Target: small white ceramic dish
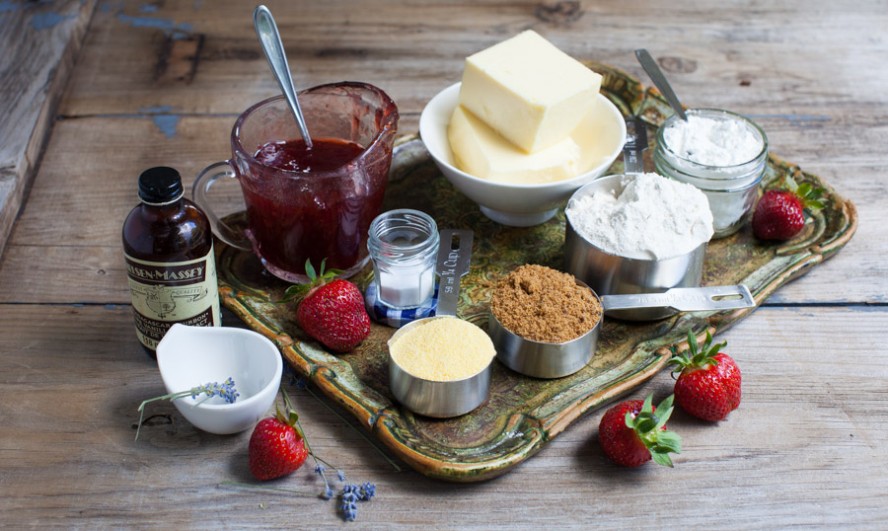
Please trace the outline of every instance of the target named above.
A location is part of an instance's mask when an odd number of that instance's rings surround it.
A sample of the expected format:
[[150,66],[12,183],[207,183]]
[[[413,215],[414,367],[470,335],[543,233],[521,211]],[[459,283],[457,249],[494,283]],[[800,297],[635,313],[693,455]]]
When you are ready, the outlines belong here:
[[182,415],[197,428],[214,434],[229,434],[241,432],[254,426],[271,408],[280,385],[283,367],[281,355],[273,343],[262,335],[246,329],[214,327],[192,327],[175,323],[156,348],[159,370],[168,393],[185,391],[210,382],[223,382],[230,377],[234,380],[236,391],[241,394],[234,403],[227,403],[219,397],[206,398],[205,394],[193,399],[189,396],[172,401]]
[[620,111],[604,96],[598,93],[596,101],[597,107],[584,127],[589,128],[587,134],[596,139],[591,148],[595,150],[594,159],[598,161],[590,170],[570,179],[541,184],[508,184],[475,177],[456,168],[447,135],[448,125],[458,102],[460,83],[456,83],[437,94],[425,107],[420,118],[420,136],[433,159],[446,178],[460,191],[478,204],[487,217],[501,224],[511,226],[531,226],[541,224],[555,215],[559,207],[563,206],[574,191],[603,174],[620,154],[626,139],[626,126]]

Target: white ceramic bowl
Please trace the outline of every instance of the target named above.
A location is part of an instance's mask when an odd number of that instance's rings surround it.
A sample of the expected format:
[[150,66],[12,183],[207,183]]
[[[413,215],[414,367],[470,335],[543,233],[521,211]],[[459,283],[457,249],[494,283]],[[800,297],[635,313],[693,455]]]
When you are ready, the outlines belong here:
[[230,377],[234,380],[236,390],[240,395],[233,404],[215,396],[206,400],[206,395],[176,399],[173,403],[182,415],[197,428],[215,434],[237,433],[253,427],[271,408],[280,385],[283,366],[281,355],[273,343],[262,335],[246,329],[214,327],[192,327],[175,323],[157,346],[157,361],[163,381],[168,393],[180,392],[211,382],[223,382]]
[[597,140],[594,147],[600,156],[596,157],[600,162],[586,172],[570,179],[542,184],[509,184],[487,180],[470,175],[455,167],[447,135],[448,125],[458,102],[460,83],[456,83],[437,94],[425,107],[420,118],[420,135],[427,149],[445,177],[460,191],[478,204],[485,216],[501,224],[512,226],[530,226],[543,223],[555,215],[558,208],[564,205],[573,192],[585,184],[604,174],[620,153],[626,140],[626,127],[624,119],[618,109],[603,95],[597,94],[595,117],[588,125]]

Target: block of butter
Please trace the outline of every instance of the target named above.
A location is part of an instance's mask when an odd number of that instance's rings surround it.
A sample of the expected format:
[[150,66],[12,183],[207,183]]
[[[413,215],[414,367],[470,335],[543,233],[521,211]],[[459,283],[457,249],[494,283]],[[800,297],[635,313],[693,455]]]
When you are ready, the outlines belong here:
[[466,58],[459,100],[462,105],[494,130],[529,154],[551,146],[566,138],[592,107],[601,84],[601,76],[561,51],[534,31],[529,30]]
[[550,146],[528,154],[504,138],[459,104],[452,115],[448,129],[448,138],[456,166],[475,177],[512,184],[538,184],[572,178],[584,170],[583,152],[575,140],[569,136]]

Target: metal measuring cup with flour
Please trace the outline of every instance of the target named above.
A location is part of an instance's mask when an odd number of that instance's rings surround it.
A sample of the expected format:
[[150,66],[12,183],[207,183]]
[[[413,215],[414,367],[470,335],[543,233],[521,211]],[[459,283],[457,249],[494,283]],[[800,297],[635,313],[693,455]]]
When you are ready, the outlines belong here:
[[[644,173],[642,151],[648,147],[645,126],[639,119],[629,118],[627,122],[627,140],[624,150],[625,173],[603,177],[582,187],[571,196],[566,209],[565,269],[601,295],[661,293],[676,287],[697,287],[701,284],[706,245],[713,234],[713,219],[706,196],[696,187],[651,173]],[[678,312],[674,307],[607,310],[609,317],[634,321],[662,319]]]

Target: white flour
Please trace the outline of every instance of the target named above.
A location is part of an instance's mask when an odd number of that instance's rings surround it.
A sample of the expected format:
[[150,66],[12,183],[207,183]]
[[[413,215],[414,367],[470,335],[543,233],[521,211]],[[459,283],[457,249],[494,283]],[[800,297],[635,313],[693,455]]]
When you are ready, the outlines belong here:
[[706,196],[695,186],[668,179],[652,172],[624,178],[626,185],[619,197],[607,192],[597,192],[572,200],[567,208],[567,214],[575,230],[596,246],[610,254],[637,259],[665,259],[688,253],[703,243],[709,241],[713,234],[713,219]]
[[677,120],[663,132],[666,143],[672,151],[681,157],[703,165],[712,166],[734,166],[752,161],[763,149],[763,141],[760,136],[743,122],[728,117],[717,119],[689,114],[688,121]]

